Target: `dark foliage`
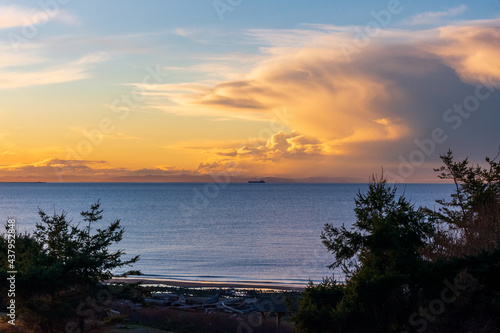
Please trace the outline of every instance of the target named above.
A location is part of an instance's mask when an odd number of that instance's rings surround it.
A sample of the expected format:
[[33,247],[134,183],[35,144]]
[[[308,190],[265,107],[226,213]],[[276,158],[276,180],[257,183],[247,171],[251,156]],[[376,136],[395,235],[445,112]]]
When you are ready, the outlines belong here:
[[500,330],[500,234],[500,165],[493,159],[486,159],[489,168],[470,166],[468,160],[455,162],[451,152],[441,156],[444,166],[438,169],[440,178],[452,180],[457,188],[449,201],[443,199],[438,201],[443,207],[437,212],[415,207],[403,197],[396,198],[396,188],[388,186],[385,179],[372,179],[366,194],[357,194],[355,211],[357,220],[350,230],[326,225],[321,237],[329,252],[334,253],[334,261],[330,268],[341,267],[346,275],[345,284],[337,284],[330,279],[316,286],[309,285],[299,302],[299,306],[293,318],[300,332],[493,332]]
[[[22,317],[26,332],[47,332],[64,331],[66,324],[76,321],[81,332],[86,331],[94,318],[106,309],[98,305],[93,306],[92,314],[84,307],[103,287],[99,282],[111,278],[113,269],[134,264],[139,258],[135,257],[128,260],[122,260],[123,250],[111,251],[110,246],[121,241],[124,232],[118,219],[105,228],[94,229],[94,225],[103,218],[99,202],[91,206],[90,210],[81,213],[85,226],[75,225],[68,221],[66,213],[48,215],[42,211],[38,211],[42,222],[37,224],[34,234],[16,234],[16,295],[17,311]],[[7,238],[5,233],[0,239],[0,266],[7,267]],[[1,281],[6,281],[7,273],[2,271],[0,277]],[[2,283],[2,297],[6,297],[6,286]],[[137,274],[140,272],[131,271],[125,274]]]

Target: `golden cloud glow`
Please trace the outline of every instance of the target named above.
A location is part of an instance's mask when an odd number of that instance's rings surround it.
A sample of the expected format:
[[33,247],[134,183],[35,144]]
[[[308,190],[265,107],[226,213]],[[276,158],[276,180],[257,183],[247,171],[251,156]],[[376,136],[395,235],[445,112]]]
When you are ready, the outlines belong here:
[[440,40],[442,44],[430,49],[436,54],[443,58],[448,65],[457,71],[461,78],[465,81],[476,83],[489,77],[500,78],[500,49],[499,45],[500,39],[500,19],[495,26],[453,26],[440,29]]

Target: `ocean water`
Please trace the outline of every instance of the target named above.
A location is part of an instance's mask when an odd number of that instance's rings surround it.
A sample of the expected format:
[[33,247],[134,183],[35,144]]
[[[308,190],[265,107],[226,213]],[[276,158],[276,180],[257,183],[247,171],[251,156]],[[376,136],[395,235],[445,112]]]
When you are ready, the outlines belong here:
[[[0,220],[16,218],[18,231],[32,231],[39,220],[38,208],[49,214],[65,211],[75,224],[81,221],[79,213],[87,209],[99,199],[103,210],[104,219],[99,222],[102,227],[119,218],[125,230],[124,238],[118,245],[130,256],[140,255],[140,260],[133,268],[141,271],[146,277],[199,281],[262,282],[305,286],[309,280],[320,282],[324,276],[331,276],[333,272],[327,268],[333,259],[321,242],[320,235],[325,223],[350,226],[355,220],[354,211],[354,199],[358,191],[365,192],[367,184],[252,184],[132,183],[0,183]],[[454,188],[449,184],[410,184],[405,186],[399,184],[399,191],[418,205],[436,208],[435,200],[449,197]]]

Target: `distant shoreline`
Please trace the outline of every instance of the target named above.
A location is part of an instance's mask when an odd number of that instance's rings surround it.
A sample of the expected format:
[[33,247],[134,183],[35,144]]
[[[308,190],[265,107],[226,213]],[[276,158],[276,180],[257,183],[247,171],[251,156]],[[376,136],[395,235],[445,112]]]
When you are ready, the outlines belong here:
[[305,290],[305,285],[285,284],[270,282],[235,282],[213,281],[192,281],[171,279],[153,278],[128,277],[126,278],[112,278],[114,279],[103,281],[107,283],[118,283],[122,282],[127,283],[136,283],[140,282],[143,284],[152,284],[169,286],[191,288],[228,288],[251,289],[287,290],[301,291]]

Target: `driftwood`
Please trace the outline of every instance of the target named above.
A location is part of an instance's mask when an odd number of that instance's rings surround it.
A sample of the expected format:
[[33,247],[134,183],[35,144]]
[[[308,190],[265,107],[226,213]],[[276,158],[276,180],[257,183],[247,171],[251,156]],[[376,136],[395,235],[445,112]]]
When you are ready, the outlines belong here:
[[[184,311],[205,310],[204,313],[210,313],[216,311],[231,313],[239,315],[256,311],[261,312],[267,312],[262,308],[263,306],[262,300],[243,298],[220,298],[220,294],[216,294],[210,297],[191,297],[179,296],[171,294],[164,295],[160,294],[156,294],[150,299],[146,299],[147,303],[157,306],[171,307],[175,309]],[[271,308],[274,308],[272,312],[279,312],[284,311],[276,306],[271,305]],[[268,303],[269,300],[265,297],[265,303]]]
[[244,312],[240,310],[238,310],[234,308],[228,306],[223,302],[221,302],[222,307],[230,310],[237,313],[244,314]]

